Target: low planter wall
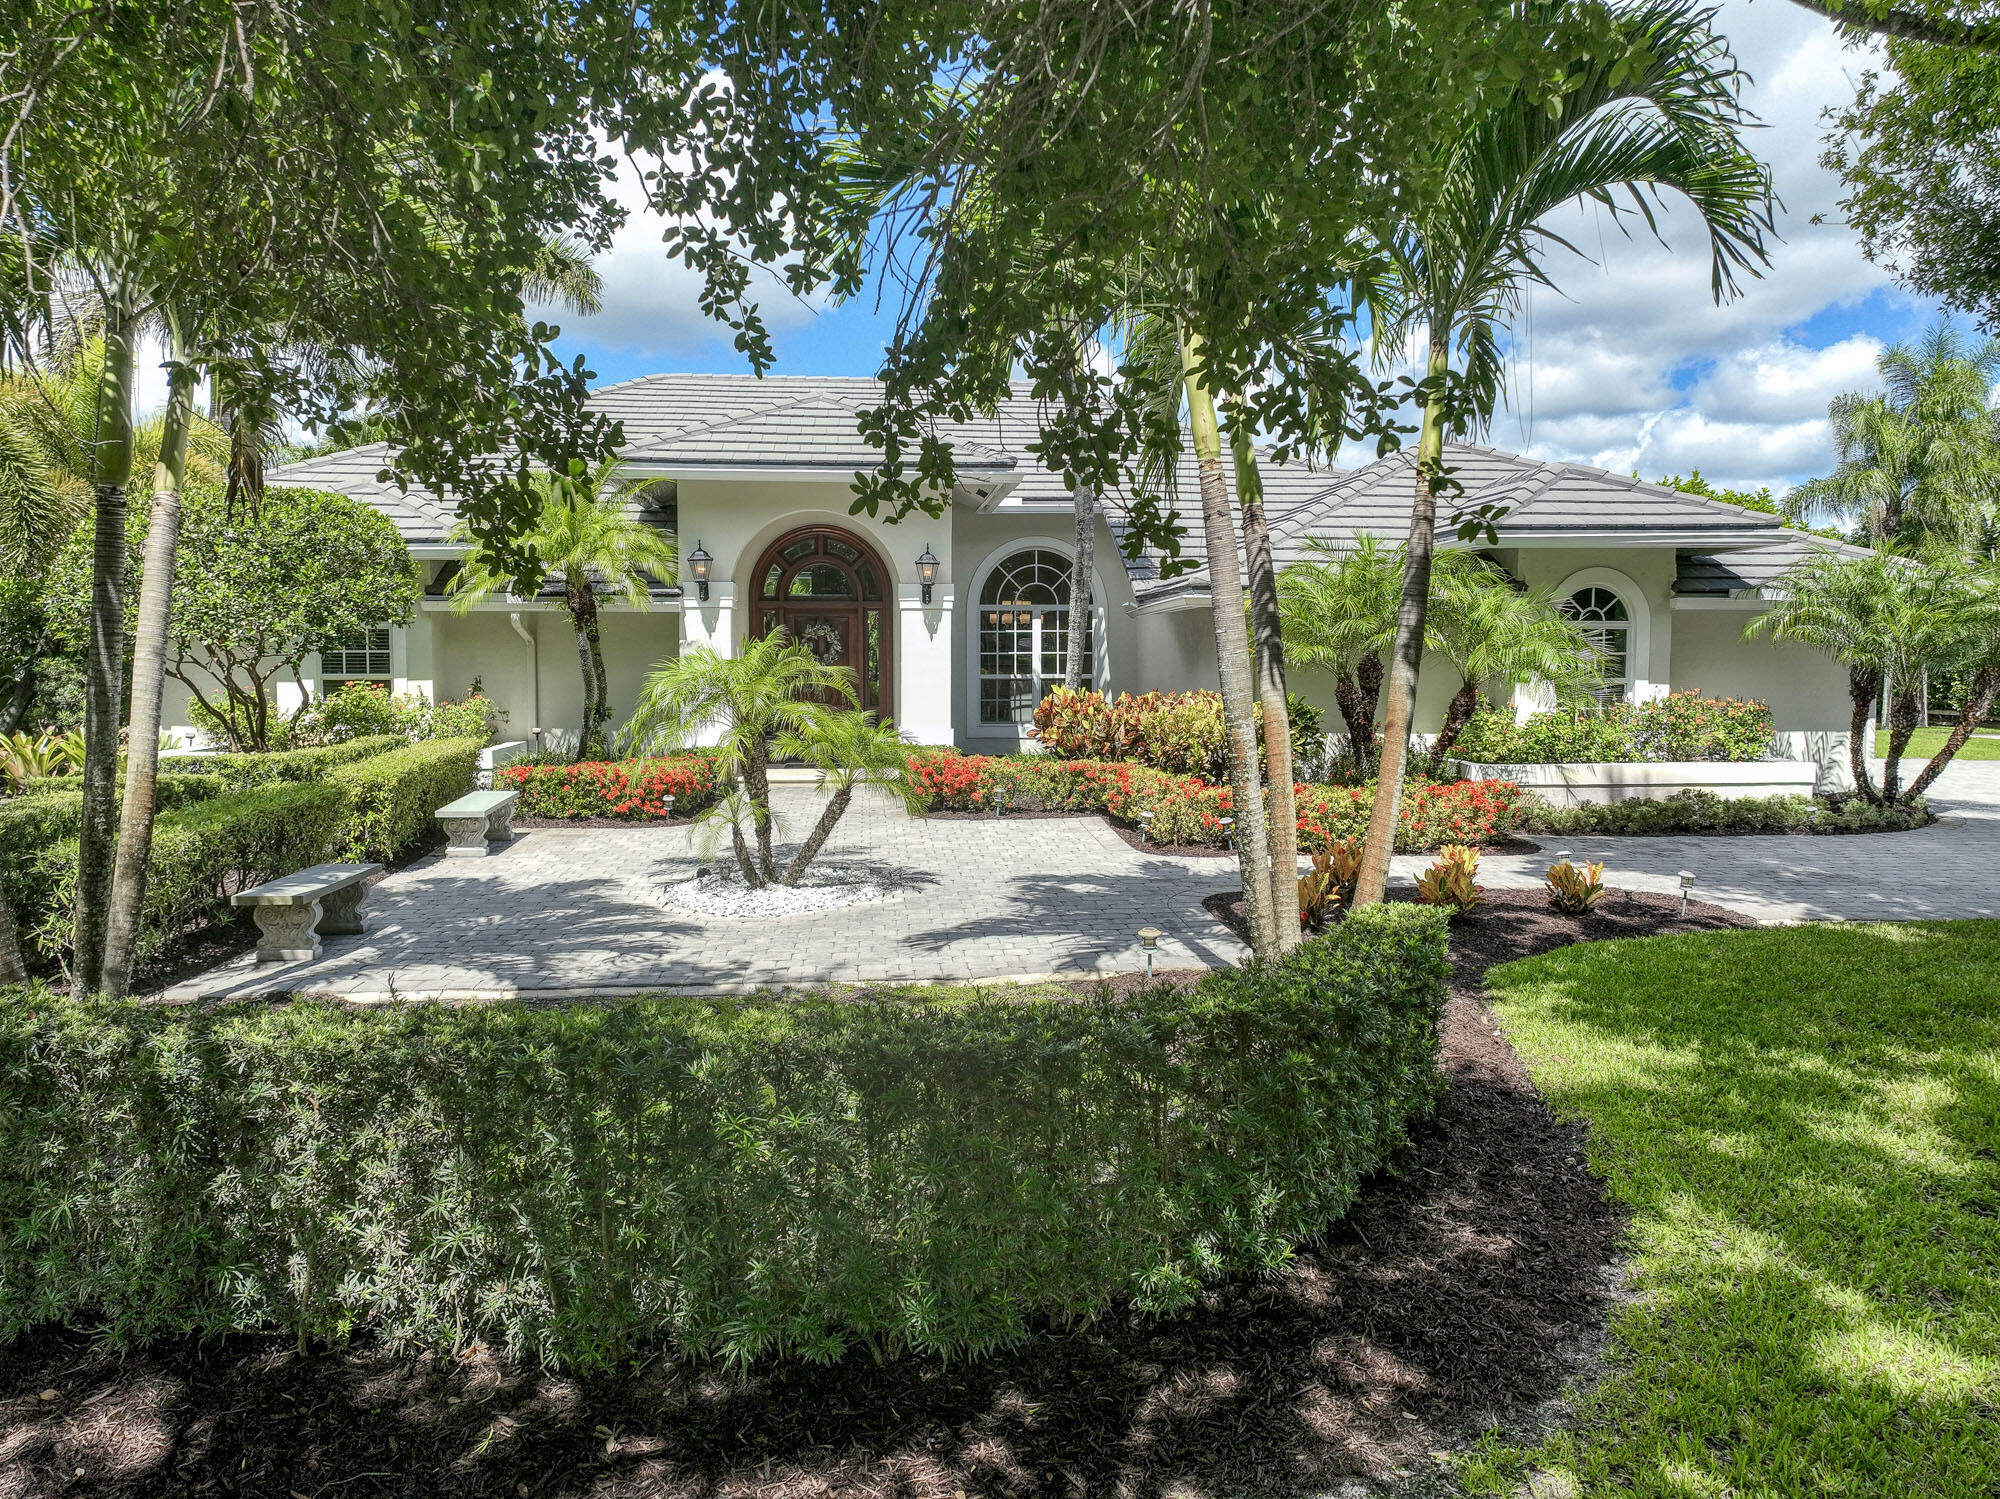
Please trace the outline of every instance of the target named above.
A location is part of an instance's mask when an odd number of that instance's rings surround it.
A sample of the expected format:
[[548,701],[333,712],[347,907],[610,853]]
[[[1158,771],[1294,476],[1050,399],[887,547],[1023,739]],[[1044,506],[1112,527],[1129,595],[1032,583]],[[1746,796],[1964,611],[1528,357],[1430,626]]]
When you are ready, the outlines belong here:
[[1603,762],[1516,764],[1485,764],[1468,761],[1453,761],[1454,773],[1470,781],[1505,780],[1555,806],[1602,805],[1625,801],[1661,799],[1689,790],[1705,790],[1727,799],[1758,798],[1782,795],[1812,796],[1822,777],[1822,766],[1811,760],[1764,760],[1756,761]]

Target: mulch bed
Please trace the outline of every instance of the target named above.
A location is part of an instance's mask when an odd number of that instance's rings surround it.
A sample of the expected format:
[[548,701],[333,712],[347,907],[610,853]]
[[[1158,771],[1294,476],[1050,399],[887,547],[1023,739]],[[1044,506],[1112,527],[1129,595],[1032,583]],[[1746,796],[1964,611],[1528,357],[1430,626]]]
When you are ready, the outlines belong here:
[[369,1496],[897,1496],[901,1499],[1178,1493],[1211,1495],[1324,1491],[1355,1481],[1383,1493],[1490,1426],[1526,1433],[1549,1420],[1565,1381],[1589,1368],[1618,1288],[1622,1217],[1585,1166],[1581,1131],[1548,1113],[1480,998],[1486,966],[1579,940],[1748,924],[1722,909],[1621,892],[1581,920],[1548,913],[1537,892],[1493,892],[1486,913],[1454,927],[1454,983],[1441,1038],[1449,1091],[1392,1170],[1369,1182],[1351,1212],[1280,1275],[1222,1281],[1189,1314],[1159,1319],[1118,1315],[976,1362],[850,1359],[831,1369],[779,1362],[743,1375],[659,1359],[616,1377],[557,1378],[479,1358],[441,1364],[392,1356],[370,1342],[301,1354],[280,1337],[170,1343],[121,1357],[94,1350],[86,1334],[48,1330],[0,1349],[0,1495],[235,1495],[353,1499]]

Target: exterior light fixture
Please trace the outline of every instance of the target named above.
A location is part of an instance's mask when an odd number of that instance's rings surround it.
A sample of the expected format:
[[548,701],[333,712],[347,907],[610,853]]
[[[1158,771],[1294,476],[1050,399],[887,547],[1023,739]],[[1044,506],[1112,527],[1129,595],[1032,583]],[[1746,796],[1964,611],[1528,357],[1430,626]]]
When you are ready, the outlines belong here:
[[1695,882],[1695,876],[1693,872],[1688,870],[1680,870],[1678,874],[1681,896],[1680,914],[1685,917],[1691,891]]
[[1139,929],[1137,934],[1140,940],[1145,959],[1147,981],[1151,981],[1154,975],[1155,956],[1158,942],[1163,933],[1159,928],[1150,925]]
[[704,549],[698,539],[696,547],[689,555],[688,560],[691,574],[697,586],[699,600],[705,602],[710,599],[710,569],[713,559]]
[[996,817],[1003,816],[1006,808],[1008,796],[1007,789],[1004,785],[996,785],[993,790],[993,797]]
[[675,804],[675,797],[671,794],[662,796],[661,801],[663,818],[670,818]]
[[940,561],[931,551],[927,543],[924,552],[915,560],[921,587],[921,602],[926,605],[932,603],[932,589],[937,580]]
[[1572,851],[1568,850],[1562,850],[1557,853],[1556,857],[1558,863],[1572,863]]
[[1222,817],[1217,820],[1224,831],[1225,847],[1233,849],[1233,827],[1234,819],[1230,817]]
[[1138,814],[1142,842],[1151,842],[1151,826],[1155,813],[1151,811],[1143,811]]

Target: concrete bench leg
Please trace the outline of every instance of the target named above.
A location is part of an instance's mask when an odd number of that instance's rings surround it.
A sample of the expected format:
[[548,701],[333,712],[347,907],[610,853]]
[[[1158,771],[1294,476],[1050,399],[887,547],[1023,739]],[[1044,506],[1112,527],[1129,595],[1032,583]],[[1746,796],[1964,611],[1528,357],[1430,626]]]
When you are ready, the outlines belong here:
[[515,803],[509,802],[488,813],[485,837],[489,844],[509,844],[514,836],[512,824]]
[[320,903],[324,912],[315,929],[320,936],[349,935],[363,934],[364,929],[362,907],[368,888],[365,882],[360,882],[322,897]]
[[320,900],[313,900],[299,905],[261,905],[253,908],[255,920],[261,934],[255,955],[258,963],[309,961],[321,954],[321,944],[316,930],[323,916]]
[[447,834],[448,842],[446,853],[448,857],[471,856],[483,856],[487,850],[487,834],[490,819],[488,813],[465,817],[451,817],[439,819]]

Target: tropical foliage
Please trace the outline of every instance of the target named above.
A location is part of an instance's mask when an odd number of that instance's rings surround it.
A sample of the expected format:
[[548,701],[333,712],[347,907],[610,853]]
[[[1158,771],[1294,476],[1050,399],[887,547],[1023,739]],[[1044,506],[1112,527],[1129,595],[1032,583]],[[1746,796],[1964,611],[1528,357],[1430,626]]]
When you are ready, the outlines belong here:
[[[1858,793],[1869,802],[1908,803],[1922,796],[1989,712],[2000,693],[2000,572],[1992,563],[1977,569],[1947,561],[1920,564],[1882,553],[1849,556],[1827,550],[1793,565],[1775,584],[1782,597],[1744,628],[1745,639],[1762,634],[1811,646],[1848,668],[1851,706],[1851,767]],[[1900,787],[1901,757],[1919,723],[1924,677],[1932,669],[1971,671],[1971,694],[1945,743],[1906,788]],[[1867,726],[1886,688],[1889,737],[1879,791],[1869,773]]]
[[[726,836],[743,883],[753,890],[774,884],[797,885],[862,786],[875,785],[920,809],[921,801],[901,778],[907,750],[891,725],[857,709],[853,674],[845,668],[821,664],[810,649],[780,631],[745,642],[738,656],[724,657],[704,645],[661,664],[648,677],[629,729],[636,741],[665,750],[713,738],[717,797],[702,812],[696,827],[710,856]],[[830,793],[822,817],[781,873],[776,862],[769,768],[775,757],[801,760],[819,770],[821,787]]]
[[1850,392],[1835,398],[1828,408],[1839,463],[1832,474],[1795,487],[1784,499],[1785,512],[1794,519],[1828,515],[1858,529],[1873,545],[1909,552],[1929,547],[1992,557],[2000,546],[2000,417],[1992,403],[1993,384],[2000,375],[2000,339],[1969,344],[1947,323],[1939,323],[1915,345],[1892,345],[1877,358],[1884,389],[1878,393]]
[[[1420,340],[1426,372],[1402,602],[1388,673],[1381,778],[1384,786],[1358,900],[1383,899],[1421,659],[1428,637],[1429,581],[1439,496],[1451,488],[1442,455],[1449,435],[1485,420],[1501,396],[1505,329],[1525,286],[1553,284],[1547,267],[1549,250],[1569,247],[1550,221],[1558,210],[1582,200],[1616,216],[1630,206],[1650,228],[1668,196],[1683,198],[1698,216],[1709,241],[1712,290],[1718,300],[1734,290],[1737,275],[1764,264],[1772,210],[1769,174],[1744,143],[1738,69],[1709,12],[1669,0],[1646,0],[1612,13],[1634,54],[1607,53],[1570,70],[1560,110],[1524,95],[1479,116],[1406,183],[1406,210],[1377,224],[1356,294],[1374,315],[1378,353],[1397,360]],[[1491,512],[1467,518],[1467,526],[1493,524]]]
[[[532,576],[523,581],[506,558],[484,547],[476,549],[453,579],[450,592],[457,610],[468,611],[497,597],[513,597],[517,588],[527,597],[549,582],[558,583],[575,634],[582,680],[583,713],[575,755],[580,763],[609,751],[606,733],[612,718],[601,636],[600,609],[612,601],[643,613],[651,608],[653,583],[669,584],[678,577],[678,549],[673,536],[643,516],[632,494],[633,486],[616,483],[610,464],[595,470],[571,474],[538,473],[529,482],[537,502],[532,521],[516,542],[533,560]],[[474,541],[472,530],[462,522],[453,534],[461,543]]]

